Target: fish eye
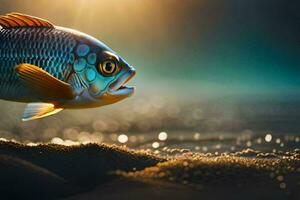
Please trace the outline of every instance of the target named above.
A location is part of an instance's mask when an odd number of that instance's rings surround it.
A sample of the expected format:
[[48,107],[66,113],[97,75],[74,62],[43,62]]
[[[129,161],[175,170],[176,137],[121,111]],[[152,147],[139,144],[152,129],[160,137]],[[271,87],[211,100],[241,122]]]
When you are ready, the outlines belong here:
[[115,75],[118,70],[116,69],[118,68],[116,62],[111,60],[107,60],[99,64],[100,66],[99,65],[100,71],[101,73],[106,76],[111,76]]

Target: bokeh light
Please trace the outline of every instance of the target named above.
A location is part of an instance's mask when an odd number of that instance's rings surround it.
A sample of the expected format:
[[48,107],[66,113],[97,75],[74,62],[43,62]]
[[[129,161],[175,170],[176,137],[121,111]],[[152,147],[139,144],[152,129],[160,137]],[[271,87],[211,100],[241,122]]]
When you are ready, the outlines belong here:
[[118,141],[121,143],[126,143],[128,140],[128,136],[124,134],[122,134],[118,136]]
[[159,148],[160,145],[159,142],[154,142],[153,141],[152,146],[154,149]]
[[158,136],[158,139],[162,141],[163,141],[167,140],[168,136],[166,132],[160,132]]
[[272,135],[270,134],[266,134],[265,139],[266,142],[271,142],[272,138]]

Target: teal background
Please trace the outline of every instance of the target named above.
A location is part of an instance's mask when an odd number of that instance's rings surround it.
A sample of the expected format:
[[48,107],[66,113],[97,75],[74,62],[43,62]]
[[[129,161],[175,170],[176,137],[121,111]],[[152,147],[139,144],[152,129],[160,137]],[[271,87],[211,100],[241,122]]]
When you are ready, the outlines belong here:
[[299,5],[298,1],[263,0],[244,1],[232,0],[225,1],[191,0],[183,1],[161,0],[147,0],[137,1],[133,0],[91,1],[78,0],[52,1],[43,0],[39,1],[30,0],[20,1],[2,0],[0,12],[3,14],[14,11],[35,15],[49,20],[56,25],[74,28],[92,35],[106,43],[137,68],[138,74],[134,82],[138,87],[139,92],[148,93],[143,90],[158,91],[161,87],[169,89],[175,93],[200,97],[230,95],[237,96],[252,95],[275,96],[290,99],[299,99],[299,66],[300,62],[299,55],[300,51],[299,44]]
[[245,130],[256,132],[264,132],[271,131],[283,133],[292,132],[297,134],[299,129],[300,93],[300,25],[299,1],[267,0],[253,0],[249,1],[233,0],[187,0],[183,1],[163,0],[49,0],[1,0],[0,14],[4,14],[12,11],[24,13],[47,19],[56,25],[73,28],[91,35],[105,43],[136,68],[137,76],[128,84],[137,86],[136,95],[122,102],[104,108],[75,111],[64,111],[52,117],[25,124],[19,122],[24,105],[3,101],[1,106],[3,111],[0,128],[6,133],[13,129],[19,132],[18,138],[28,138],[43,139],[48,137],[37,136],[36,132],[55,127],[55,134],[62,134],[64,127],[74,127],[80,131],[95,131],[91,124],[101,121],[108,125],[112,120],[119,124],[118,129],[108,130],[100,129],[101,132],[156,132],[160,130],[183,130],[209,132],[241,132]]

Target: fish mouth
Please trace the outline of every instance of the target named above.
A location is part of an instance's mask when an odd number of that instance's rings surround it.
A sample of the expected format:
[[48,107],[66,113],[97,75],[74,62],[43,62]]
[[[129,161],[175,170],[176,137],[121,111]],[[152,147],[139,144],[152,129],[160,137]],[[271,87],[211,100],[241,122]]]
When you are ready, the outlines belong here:
[[110,95],[119,96],[129,96],[133,94],[135,90],[135,87],[131,86],[126,86],[124,85],[128,82],[135,76],[136,72],[132,67],[131,69],[130,69],[122,74],[119,78],[110,84],[108,88],[108,92]]

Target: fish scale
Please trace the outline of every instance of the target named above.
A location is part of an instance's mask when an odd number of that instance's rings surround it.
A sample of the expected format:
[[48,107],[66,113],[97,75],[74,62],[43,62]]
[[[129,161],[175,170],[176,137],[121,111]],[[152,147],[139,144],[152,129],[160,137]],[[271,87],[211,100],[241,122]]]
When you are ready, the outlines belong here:
[[9,98],[17,92],[19,92],[18,98],[23,99],[27,96],[33,95],[22,83],[14,71],[15,65],[22,63],[29,63],[38,66],[60,80],[65,81],[72,70],[72,65],[74,61],[74,57],[73,52],[76,45],[76,39],[70,34],[57,29],[39,28],[23,27],[25,28],[0,29],[0,98]]

